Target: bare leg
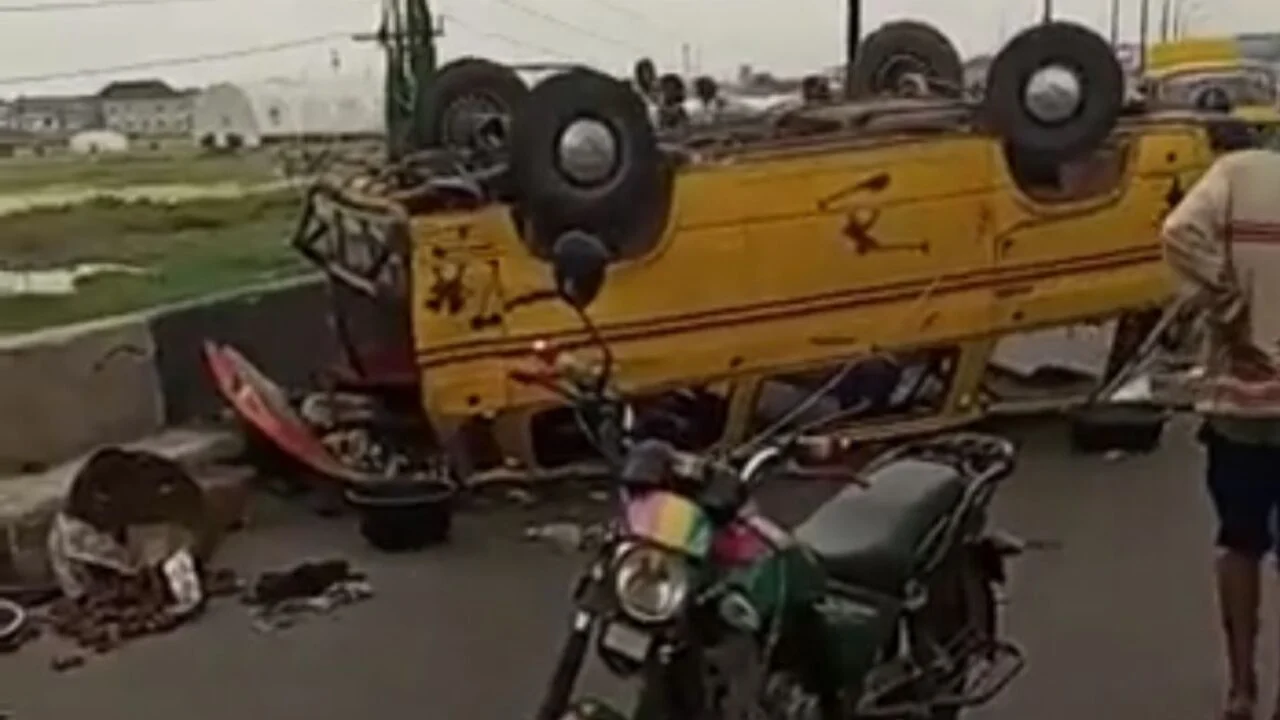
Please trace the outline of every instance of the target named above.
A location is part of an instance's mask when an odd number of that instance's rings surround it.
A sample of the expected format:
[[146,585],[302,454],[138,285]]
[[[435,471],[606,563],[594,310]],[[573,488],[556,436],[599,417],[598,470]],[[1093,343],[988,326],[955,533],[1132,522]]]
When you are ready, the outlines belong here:
[[1216,568],[1219,603],[1226,647],[1229,672],[1229,686],[1225,716],[1234,720],[1238,718],[1252,718],[1258,694],[1258,683],[1255,664],[1260,596],[1260,561],[1255,557],[1229,550],[1223,550],[1217,561]]

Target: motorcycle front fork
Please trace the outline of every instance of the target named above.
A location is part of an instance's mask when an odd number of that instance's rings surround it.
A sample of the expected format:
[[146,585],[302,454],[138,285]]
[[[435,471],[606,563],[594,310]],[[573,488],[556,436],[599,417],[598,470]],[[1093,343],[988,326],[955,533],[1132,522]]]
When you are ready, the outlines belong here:
[[589,613],[579,609],[574,615],[570,631],[561,650],[544,699],[536,715],[534,720],[560,720],[567,710],[576,684],[577,677],[581,672],[589,643],[594,617]]

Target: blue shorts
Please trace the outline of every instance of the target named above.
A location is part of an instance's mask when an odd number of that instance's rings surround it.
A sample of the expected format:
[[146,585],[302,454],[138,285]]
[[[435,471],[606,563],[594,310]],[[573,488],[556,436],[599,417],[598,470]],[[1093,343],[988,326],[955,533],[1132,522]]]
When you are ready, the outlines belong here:
[[1269,552],[1280,552],[1277,543],[1277,520],[1280,516],[1280,447],[1240,443],[1226,438],[1206,425],[1199,434],[1207,450],[1207,485],[1218,519],[1217,543],[1220,547],[1258,558]]

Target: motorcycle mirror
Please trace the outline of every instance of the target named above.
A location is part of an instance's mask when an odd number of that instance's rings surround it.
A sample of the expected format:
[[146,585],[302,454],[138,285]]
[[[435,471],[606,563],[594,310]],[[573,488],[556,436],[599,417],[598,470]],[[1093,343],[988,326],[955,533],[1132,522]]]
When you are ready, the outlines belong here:
[[584,311],[596,298],[602,288],[611,253],[597,237],[581,231],[573,230],[562,234],[553,245],[552,260],[557,294],[567,303],[580,311]]

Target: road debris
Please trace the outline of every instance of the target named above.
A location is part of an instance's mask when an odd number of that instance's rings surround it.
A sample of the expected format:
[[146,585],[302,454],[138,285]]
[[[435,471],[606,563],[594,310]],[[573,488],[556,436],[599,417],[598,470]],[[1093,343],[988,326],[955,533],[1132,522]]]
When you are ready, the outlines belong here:
[[74,653],[60,655],[54,656],[50,662],[50,668],[55,672],[64,672],[81,667],[87,662],[83,655]]
[[212,546],[212,534],[202,491],[179,464],[150,453],[108,448],[93,454],[73,479],[64,510],[54,517],[48,540],[50,563],[62,596],[50,606],[45,620],[54,632],[84,648],[103,654],[136,637],[166,632],[200,612],[207,598],[199,568]]
[[131,576],[113,575],[97,579],[76,597],[67,597],[56,601],[49,610],[47,618],[53,630],[60,636],[72,640],[80,647],[100,654],[108,652],[131,640],[147,635],[162,634],[172,630],[193,614],[199,603],[194,607],[172,600],[161,572],[151,570]]
[[562,552],[578,552],[599,547],[605,541],[606,529],[602,524],[594,523],[587,524],[569,521],[560,521],[527,526],[524,531],[524,537],[527,541],[545,543]]
[[0,653],[6,653],[15,651],[27,642],[34,638],[33,634],[38,634],[36,626],[31,623],[24,609],[20,605],[0,598]]
[[353,570],[346,560],[335,559],[322,561],[304,562],[286,571],[267,572],[258,577],[243,596],[244,602],[254,608],[255,628],[263,632],[277,631],[293,626],[305,615],[326,614],[339,607],[363,601],[373,596],[373,588],[364,575]]

